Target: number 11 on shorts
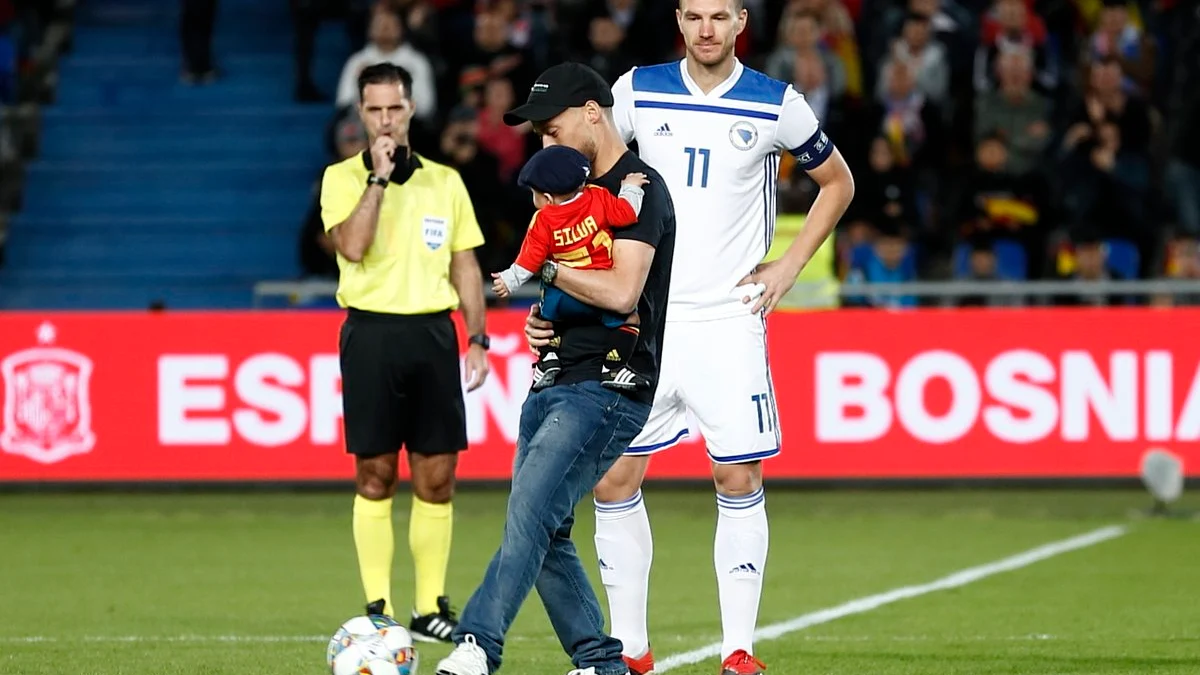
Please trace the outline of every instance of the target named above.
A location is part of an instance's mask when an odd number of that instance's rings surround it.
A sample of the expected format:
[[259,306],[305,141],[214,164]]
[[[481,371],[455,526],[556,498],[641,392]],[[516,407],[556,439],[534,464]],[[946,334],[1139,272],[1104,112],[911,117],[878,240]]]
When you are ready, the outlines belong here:
[[755,405],[757,414],[759,433],[765,433],[769,431],[773,431],[773,419],[770,412],[768,395],[764,393],[752,395],[751,400]]

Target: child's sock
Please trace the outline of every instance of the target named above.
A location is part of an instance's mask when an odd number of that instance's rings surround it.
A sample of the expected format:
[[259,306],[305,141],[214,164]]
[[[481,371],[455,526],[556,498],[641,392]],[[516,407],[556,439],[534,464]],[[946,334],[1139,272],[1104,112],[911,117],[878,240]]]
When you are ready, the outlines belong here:
[[609,332],[609,350],[606,355],[604,365],[606,372],[618,371],[627,366],[629,359],[637,344],[640,333],[639,325],[627,323]]

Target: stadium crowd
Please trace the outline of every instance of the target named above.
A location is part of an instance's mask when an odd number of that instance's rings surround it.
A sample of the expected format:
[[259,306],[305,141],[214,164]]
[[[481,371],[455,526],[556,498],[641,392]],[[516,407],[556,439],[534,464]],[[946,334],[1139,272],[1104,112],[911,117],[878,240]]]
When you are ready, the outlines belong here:
[[[736,47],[740,59],[802,91],[855,169],[858,187],[855,205],[838,232],[838,276],[884,281],[924,278],[1091,278],[1200,277],[1196,240],[1200,232],[1200,21],[1197,0],[745,0],[752,21]],[[515,174],[538,142],[532,134],[503,125],[500,114],[527,93],[535,72],[565,59],[587,62],[612,81],[631,67],[681,57],[673,2],[636,0],[381,0],[369,8],[363,48],[349,59],[337,88],[329,135],[331,159],[361,150],[365,138],[353,115],[355,75],[365,64],[387,59],[412,71],[419,126],[412,136],[415,149],[459,168],[474,199],[488,243],[480,253],[484,270],[499,269],[515,255],[533,206],[515,186]],[[336,273],[313,209],[302,242],[306,269],[317,276]],[[784,157],[780,183],[785,208],[802,213],[813,196],[813,186]]]
[[[802,91],[856,172],[857,196],[837,235],[837,277],[875,281],[929,279],[1200,278],[1200,0],[745,0],[751,19],[736,48],[739,59]],[[527,195],[515,186],[515,174],[539,143],[532,133],[503,125],[501,113],[523,99],[538,71],[563,60],[585,61],[612,81],[632,67],[682,56],[671,0],[289,0],[294,20],[296,100],[330,107],[329,161],[361,151],[366,137],[355,115],[357,72],[370,63],[391,60],[413,73],[417,117],[412,137],[416,151],[459,168],[472,196],[488,243],[479,253],[484,271],[498,270],[514,257],[533,209]],[[13,102],[18,73],[39,28],[44,2],[0,0],[0,101]],[[310,72],[318,24],[333,19],[344,21],[357,50],[347,61],[338,82],[314,82]],[[300,241],[302,267],[311,276],[336,276],[336,263],[320,226],[315,189]],[[815,189],[784,153],[778,201],[787,212],[803,214]],[[191,44],[184,25],[185,77],[204,78],[212,69],[207,52]],[[197,7],[210,2],[183,2],[184,23]]]

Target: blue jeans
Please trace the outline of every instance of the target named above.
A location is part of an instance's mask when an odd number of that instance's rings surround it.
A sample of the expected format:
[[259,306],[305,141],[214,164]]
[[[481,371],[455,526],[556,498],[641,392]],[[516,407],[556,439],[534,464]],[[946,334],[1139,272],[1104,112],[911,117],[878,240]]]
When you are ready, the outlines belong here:
[[596,317],[608,328],[616,328],[625,324],[628,315],[622,315],[587,304],[573,297],[556,287],[543,285],[539,315],[549,321]]
[[500,667],[505,634],[530,591],[536,587],[559,640],[577,669],[595,668],[597,675],[623,675],[628,671],[621,657],[622,643],[604,632],[605,618],[571,538],[575,505],[590,492],[638,434],[649,416],[650,407],[589,381],[575,384],[558,385],[530,393],[523,406],[514,469],[502,543],[487,568],[481,583],[464,608],[452,639],[458,644],[470,633],[487,655],[492,673]]

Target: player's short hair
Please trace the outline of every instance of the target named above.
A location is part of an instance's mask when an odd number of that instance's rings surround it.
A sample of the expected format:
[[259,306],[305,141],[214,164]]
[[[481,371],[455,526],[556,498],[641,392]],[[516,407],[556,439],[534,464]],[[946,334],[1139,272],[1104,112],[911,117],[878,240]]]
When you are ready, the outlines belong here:
[[361,100],[366,86],[370,84],[401,84],[405,98],[411,98],[412,82],[412,76],[407,69],[391,63],[384,62],[365,67],[359,75],[357,81],[360,101]]
[[[744,7],[744,0],[732,0],[735,12],[740,12]],[[680,10],[684,9],[684,5],[686,4],[687,0],[679,0],[679,8]]]

